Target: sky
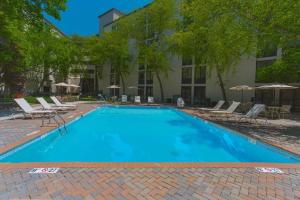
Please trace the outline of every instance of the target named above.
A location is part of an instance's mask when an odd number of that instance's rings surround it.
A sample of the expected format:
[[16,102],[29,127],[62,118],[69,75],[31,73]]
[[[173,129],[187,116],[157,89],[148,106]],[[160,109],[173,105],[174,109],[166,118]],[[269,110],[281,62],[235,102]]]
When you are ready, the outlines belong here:
[[67,4],[67,10],[61,13],[61,20],[59,21],[51,17],[47,16],[45,17],[49,20],[63,32],[67,35],[71,35],[75,34],[83,36],[88,36],[97,34],[99,29],[98,16],[112,8],[116,8],[124,13],[128,13],[145,5],[151,2],[153,0],[69,0]]

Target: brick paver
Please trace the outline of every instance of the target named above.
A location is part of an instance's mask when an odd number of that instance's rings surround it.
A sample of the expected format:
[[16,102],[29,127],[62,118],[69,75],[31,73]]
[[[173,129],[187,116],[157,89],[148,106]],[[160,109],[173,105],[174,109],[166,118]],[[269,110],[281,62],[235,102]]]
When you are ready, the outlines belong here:
[[29,169],[15,170],[6,169],[0,171],[0,199],[121,199],[180,199],[226,199],[230,200],[239,199],[300,199],[300,170],[290,169],[284,174],[266,174],[259,173],[253,168],[225,169],[215,168],[182,168],[178,169],[174,168],[121,169],[107,168],[100,169],[74,168],[62,169],[56,174],[28,174]]

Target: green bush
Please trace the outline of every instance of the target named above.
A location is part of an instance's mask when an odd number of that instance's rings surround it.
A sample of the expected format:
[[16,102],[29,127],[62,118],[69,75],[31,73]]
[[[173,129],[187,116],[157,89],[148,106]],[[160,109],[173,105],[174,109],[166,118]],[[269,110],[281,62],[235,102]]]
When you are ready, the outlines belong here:
[[[39,104],[39,103],[36,98],[38,97],[31,96],[27,96],[25,97],[24,97],[27,102],[31,104]],[[53,103],[53,101],[49,98],[51,97],[46,96],[48,97],[42,97],[49,103]]]
[[80,100],[83,101],[96,101],[96,99],[94,97],[90,96],[86,96],[84,97],[80,97]]

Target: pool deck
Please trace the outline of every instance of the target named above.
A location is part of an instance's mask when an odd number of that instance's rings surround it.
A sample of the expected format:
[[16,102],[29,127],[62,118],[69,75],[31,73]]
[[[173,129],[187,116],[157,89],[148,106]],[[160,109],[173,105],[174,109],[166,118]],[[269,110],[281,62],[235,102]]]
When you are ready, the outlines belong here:
[[[231,199],[300,199],[300,165],[268,164],[256,163],[142,163],[23,163],[19,164],[0,164],[0,199],[126,199]],[[0,152],[4,152],[16,146],[41,135],[54,128],[53,126],[40,128],[41,120],[26,120],[19,119],[0,121]],[[269,128],[248,124],[239,124],[206,118],[222,125],[235,129],[246,134],[295,152],[300,151],[299,135],[293,135],[285,134],[284,129],[275,128],[271,124]],[[95,108],[94,104],[80,104],[77,110],[64,115],[64,118],[70,121]],[[57,174],[29,174],[29,170],[36,167],[57,167],[61,168]],[[278,167],[284,172],[283,174],[265,173],[258,172],[254,167]],[[197,111],[190,108],[185,111],[203,118],[208,117],[199,115]],[[255,131],[261,130],[260,135]]]

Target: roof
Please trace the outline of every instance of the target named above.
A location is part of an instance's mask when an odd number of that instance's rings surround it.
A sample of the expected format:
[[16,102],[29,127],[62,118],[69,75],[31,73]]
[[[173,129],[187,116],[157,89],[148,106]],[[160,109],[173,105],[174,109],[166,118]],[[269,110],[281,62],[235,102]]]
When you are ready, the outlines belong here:
[[[127,14],[121,13],[124,15],[122,16],[116,20],[112,22],[105,25],[103,26],[105,27],[110,25],[122,19],[123,18],[135,13],[139,11],[144,9],[152,4],[152,2],[147,4],[146,5],[131,12]],[[118,11],[118,10],[114,8],[109,10],[103,14],[98,17],[100,17],[108,13],[114,9]]]
[[115,8],[111,8],[113,9],[110,9],[97,17],[99,18],[109,13],[114,11],[121,15],[126,15],[124,13],[119,10]]
[[54,29],[62,35],[62,36],[67,37],[65,34],[52,23],[48,20],[49,19],[44,18],[45,23],[49,25],[50,27]]

